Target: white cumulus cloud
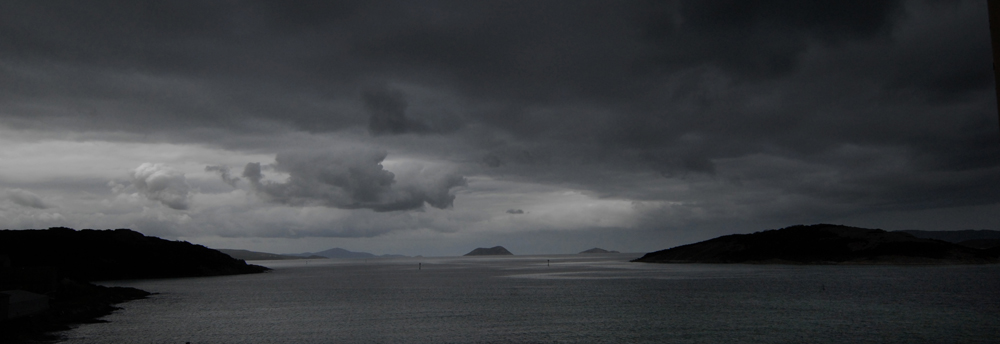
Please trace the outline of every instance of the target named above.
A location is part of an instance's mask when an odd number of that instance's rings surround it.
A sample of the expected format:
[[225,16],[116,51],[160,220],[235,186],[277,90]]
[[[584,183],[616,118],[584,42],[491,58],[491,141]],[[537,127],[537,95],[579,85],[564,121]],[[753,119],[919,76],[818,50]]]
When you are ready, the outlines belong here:
[[190,201],[190,195],[189,191],[190,187],[187,182],[184,174],[169,167],[163,164],[149,163],[144,163],[131,172],[131,179],[132,185],[137,191],[150,200],[157,201],[173,209],[180,210],[184,210],[188,209]]

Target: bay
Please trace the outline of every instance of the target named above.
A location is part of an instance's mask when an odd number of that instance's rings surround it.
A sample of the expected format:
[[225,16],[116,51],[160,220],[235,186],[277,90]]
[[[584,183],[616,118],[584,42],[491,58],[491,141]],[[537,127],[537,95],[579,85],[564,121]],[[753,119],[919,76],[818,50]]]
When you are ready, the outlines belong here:
[[65,343],[722,343],[994,343],[1000,336],[1000,266],[829,266],[668,264],[629,263],[640,254],[577,255],[270,261],[256,261],[275,270],[264,274],[198,278],[108,282],[103,284],[135,287],[159,294],[119,305],[124,308],[102,319],[109,322],[83,325],[63,333]]

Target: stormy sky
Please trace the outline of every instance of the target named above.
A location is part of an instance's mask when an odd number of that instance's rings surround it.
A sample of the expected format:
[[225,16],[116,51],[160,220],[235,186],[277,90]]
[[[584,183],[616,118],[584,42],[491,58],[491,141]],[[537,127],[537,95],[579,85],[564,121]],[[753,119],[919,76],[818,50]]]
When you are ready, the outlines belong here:
[[516,254],[573,253],[593,247],[633,252],[651,251],[731,233],[744,233],[799,224],[833,223],[891,230],[1000,229],[1000,141],[986,1],[244,1],[2,1],[0,10],[0,228],[131,228],[146,234],[218,247],[287,253],[342,247],[357,251],[419,255],[461,255],[476,247],[504,246]]

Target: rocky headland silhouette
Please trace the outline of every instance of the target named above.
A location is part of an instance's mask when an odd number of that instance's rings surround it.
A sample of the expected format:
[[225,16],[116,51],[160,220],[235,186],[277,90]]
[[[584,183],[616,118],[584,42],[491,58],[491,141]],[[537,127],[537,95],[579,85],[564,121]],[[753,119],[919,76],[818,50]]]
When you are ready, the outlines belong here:
[[742,263],[765,264],[984,264],[1000,262],[998,249],[979,249],[935,239],[919,238],[908,233],[826,224],[808,225],[801,225],[747,234],[732,234],[701,242],[649,253],[632,261],[658,263]]
[[477,248],[470,252],[463,256],[473,256],[496,255],[514,255],[509,251],[501,246],[497,246],[490,248]]
[[58,227],[45,230],[0,230],[0,291],[13,290],[47,296],[47,309],[34,315],[7,319],[6,314],[0,321],[0,342],[15,342],[59,339],[48,332],[68,329],[68,325],[76,323],[88,323],[117,309],[116,304],[149,296],[148,292],[134,288],[98,286],[89,282],[107,280],[191,277],[258,273],[270,270],[262,266],[252,265],[212,249],[182,241],[171,241],[149,236],[127,229],[105,230],[80,230]]

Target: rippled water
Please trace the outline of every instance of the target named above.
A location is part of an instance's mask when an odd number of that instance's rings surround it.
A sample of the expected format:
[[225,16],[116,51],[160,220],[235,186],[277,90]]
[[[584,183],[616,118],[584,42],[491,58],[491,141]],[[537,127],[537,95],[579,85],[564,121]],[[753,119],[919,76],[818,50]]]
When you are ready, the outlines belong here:
[[135,287],[160,294],[120,305],[125,308],[105,318],[109,323],[89,324],[64,333],[66,343],[658,343],[793,343],[995,343],[1000,336],[1000,266],[796,266],[643,264],[626,262],[637,254],[592,255],[520,256],[496,258],[415,258],[403,259],[278,261],[260,262],[275,270],[265,274],[220,277],[107,283]]

